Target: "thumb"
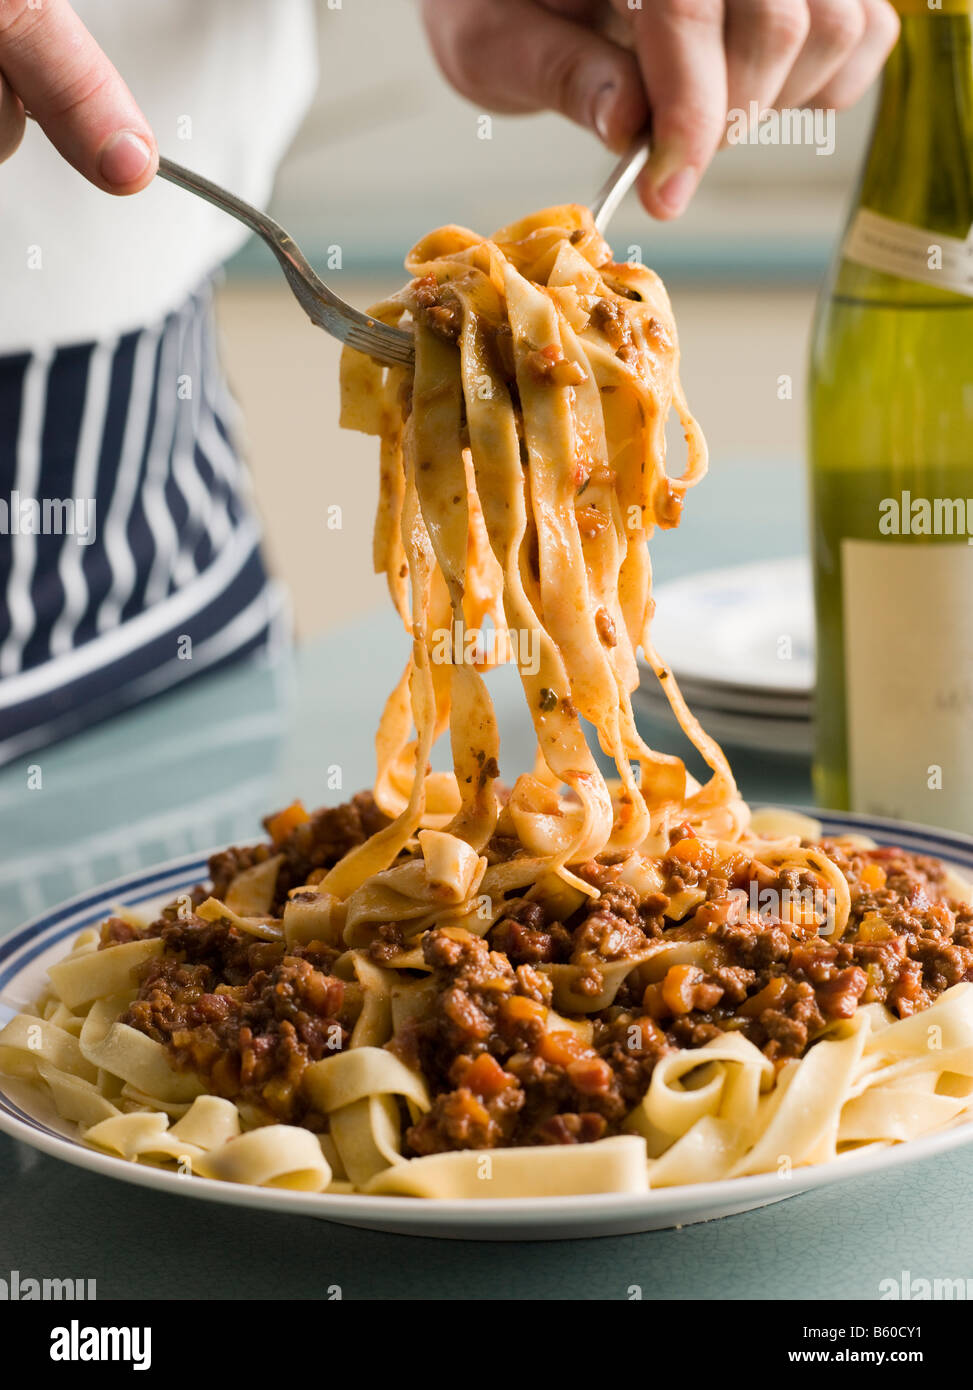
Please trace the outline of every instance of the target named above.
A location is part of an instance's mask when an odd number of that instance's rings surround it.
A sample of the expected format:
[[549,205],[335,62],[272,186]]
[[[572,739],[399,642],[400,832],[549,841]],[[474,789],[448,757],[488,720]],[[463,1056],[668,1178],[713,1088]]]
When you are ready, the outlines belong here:
[[648,113],[638,65],[633,55],[592,29],[527,0],[424,0],[424,16],[433,50],[447,78],[463,95],[491,109],[511,114],[548,109],[557,111],[594,132],[614,149],[623,146],[643,127]]
[[12,0],[0,8],[0,64],[10,88],[36,119],[59,152],[86,178],[104,191],[125,194],[138,191],[151,180],[157,169],[157,149],[152,131],[122,79],[65,0],[47,0],[39,9],[23,0]]

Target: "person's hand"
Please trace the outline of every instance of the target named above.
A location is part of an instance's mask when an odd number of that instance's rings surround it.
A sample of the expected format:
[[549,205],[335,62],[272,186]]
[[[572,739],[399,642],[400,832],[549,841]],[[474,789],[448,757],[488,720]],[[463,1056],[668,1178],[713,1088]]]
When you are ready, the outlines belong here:
[[888,0],[423,0],[424,18],[434,53],[447,78],[462,94],[489,109],[509,114],[554,109],[596,132],[611,149],[620,150],[643,129],[651,113],[654,152],[638,186],[646,209],[660,219],[676,216],[686,207],[702,174],[726,134],[727,112],[803,107],[842,108],[853,104],[874,80],[898,36],[899,20]]
[[0,0],[0,163],[15,152],[24,133],[24,108],[31,112],[57,149],[77,170],[98,187],[114,194],[128,194],[141,190],[157,172],[158,156],[154,135],[122,79],[65,0],[44,0],[38,5],[25,0]]

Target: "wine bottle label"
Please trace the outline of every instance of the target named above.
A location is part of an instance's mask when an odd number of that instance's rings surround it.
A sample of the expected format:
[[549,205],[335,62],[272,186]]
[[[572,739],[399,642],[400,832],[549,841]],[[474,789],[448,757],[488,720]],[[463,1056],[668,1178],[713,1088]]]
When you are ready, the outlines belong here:
[[841,544],[849,771],[852,810],[970,832],[973,825],[973,545],[953,542],[912,543],[892,540],[844,539]]
[[859,209],[849,228],[842,249],[845,258],[875,270],[902,278],[935,285],[942,289],[973,296],[973,233],[965,240],[891,219],[868,209]]

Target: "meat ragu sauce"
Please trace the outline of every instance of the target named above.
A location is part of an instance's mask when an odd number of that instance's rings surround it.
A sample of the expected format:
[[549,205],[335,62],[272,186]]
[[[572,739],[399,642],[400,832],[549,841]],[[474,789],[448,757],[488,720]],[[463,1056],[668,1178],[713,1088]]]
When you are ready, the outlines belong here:
[[[540,903],[518,902],[482,939],[458,928],[432,929],[421,940],[431,983],[428,1011],[401,1028],[387,1045],[408,1065],[421,1069],[434,1099],[431,1110],[405,1132],[407,1157],[460,1148],[588,1141],[613,1133],[644,1093],[657,1060],[672,1049],[697,1047],[726,1030],[740,1031],[777,1064],[801,1055],[834,1019],[849,1018],[861,1003],[881,1002],[901,1018],[926,1007],[949,986],[973,978],[973,907],[949,898],[946,869],[938,861],[896,849],[855,849],[820,841],[849,882],[852,914],[842,938],[832,944],[802,907],[768,910],[767,903],[807,903],[820,886],[810,874],[757,869],[743,848],[721,863],[683,828],[662,863],[663,888],[644,897],[620,878],[621,864],[589,863],[577,872],[601,891],[565,921],[552,920]],[[212,1092],[250,1105],[254,1117],[326,1128],[302,1092],[305,1066],[347,1044],[357,1011],[356,989],[332,973],[338,951],[317,941],[291,950],[282,943],[256,940],[227,921],[212,922],[171,909],[142,931],[115,917],[103,927],[103,946],[140,935],[162,936],[165,953],[144,967],[125,1022],[165,1044],[177,1069],[196,1069]],[[222,898],[238,871],[282,853],[273,912],[281,913],[290,888],[317,881],[346,852],[385,822],[369,794],[319,812],[292,828],[271,817],[274,843],[214,855],[210,865],[214,896]],[[602,968],[663,940],[705,941],[705,965],[672,964],[660,980],[638,965],[624,980],[611,1006],[590,1015],[592,1038],[544,1027],[553,985],[541,967],[562,962],[580,967],[576,989],[598,995]],[[397,927],[380,928],[368,953],[385,966],[403,949]],[[498,863],[522,852],[518,841],[496,837],[487,858]],[[663,915],[673,903],[689,905],[678,924]]]
[[326,1126],[308,1107],[302,1092],[302,1076],[307,1065],[346,1045],[354,1019],[346,1012],[346,983],[330,972],[338,952],[318,942],[287,951],[282,943],[258,941],[226,922],[210,923],[194,916],[179,918],[172,912],[141,933],[112,918],[103,927],[103,945],[138,936],[162,936],[166,953],[142,969],[137,998],[120,1020],[166,1045],[176,1069],[197,1071],[211,1093],[250,1105],[257,1119],[303,1124],[318,1131]]

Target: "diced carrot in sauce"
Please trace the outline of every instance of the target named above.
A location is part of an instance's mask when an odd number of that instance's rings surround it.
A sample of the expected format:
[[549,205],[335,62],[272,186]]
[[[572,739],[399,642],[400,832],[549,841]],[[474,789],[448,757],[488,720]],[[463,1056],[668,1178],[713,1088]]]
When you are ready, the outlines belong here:
[[608,528],[611,523],[611,518],[608,513],[591,506],[585,506],[576,511],[575,518],[580,534],[586,539],[590,539]]
[[487,1099],[498,1094],[512,1084],[513,1079],[489,1053],[481,1053],[471,1064],[464,1076],[463,1083],[479,1097]]
[[688,964],[670,966],[661,987],[662,997],[670,1012],[675,1015],[689,1014],[694,1006],[695,989],[703,977],[703,972],[696,966]]
[[878,891],[886,886],[887,877],[886,872],[880,865],[869,863],[862,870],[860,879],[863,886],[873,891]]
[[544,1005],[538,1001],[525,996],[517,995],[511,995],[502,1001],[499,1008],[499,1012],[502,1022],[515,1025],[533,1021],[546,1022],[547,1013]]
[[879,914],[869,913],[864,918],[859,927],[857,935],[858,941],[868,943],[888,941],[894,938],[895,934],[892,928]]
[[741,881],[748,882],[751,877],[752,856],[742,851],[733,853],[721,861],[720,871],[726,878],[736,884]]
[[653,1020],[660,1020],[668,1016],[670,1011],[663,995],[661,983],[649,983],[644,992],[642,1002],[643,1011]]
[[669,850],[669,857],[690,865],[698,867],[709,867],[713,859],[713,852],[711,847],[702,843],[697,837],[693,836],[676,841]]
[[309,820],[309,816],[301,801],[297,800],[283,810],[267,819],[265,825],[275,847],[281,845],[298,826],[305,823]]
[[628,1045],[631,1050],[641,1049],[650,1050],[656,1047],[665,1045],[665,1036],[650,1017],[642,1017],[634,1020],[627,1029]]
[[788,980],[783,977],[774,977],[756,994],[745,1001],[737,1011],[738,1016],[749,1017],[758,1017],[765,1009],[773,1007],[781,1001],[788,987]]
[[556,386],[572,386],[580,384],[585,380],[585,372],[579,362],[568,360],[564,358],[559,345],[551,344],[544,348],[532,351],[525,357],[525,368],[537,381]]
[[585,1046],[575,1033],[566,1031],[554,1031],[543,1034],[536,1051],[544,1060],[556,1065],[566,1067],[583,1056],[590,1053],[590,1049]]
[[727,897],[722,899],[703,902],[697,909],[692,919],[694,927],[709,930],[727,921],[731,911],[735,909],[736,903],[734,899]]
[[490,1122],[490,1114],[479,1099],[470,1090],[457,1092],[455,1103],[456,1110],[462,1111],[472,1124],[479,1126],[488,1126]]
[[701,844],[697,837],[693,836],[678,840],[670,849],[669,853],[670,857],[678,859],[688,863],[694,863],[702,848]]
[[604,1094],[610,1089],[613,1077],[612,1069],[608,1063],[595,1055],[581,1057],[570,1063],[567,1068],[568,1077],[576,1090],[586,1095],[595,1095]]

